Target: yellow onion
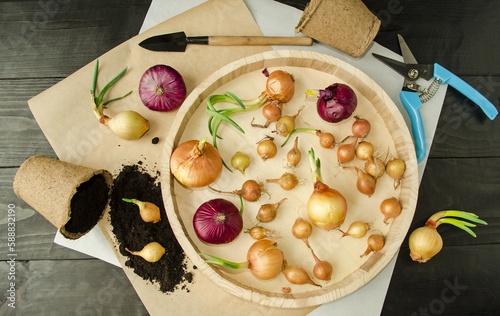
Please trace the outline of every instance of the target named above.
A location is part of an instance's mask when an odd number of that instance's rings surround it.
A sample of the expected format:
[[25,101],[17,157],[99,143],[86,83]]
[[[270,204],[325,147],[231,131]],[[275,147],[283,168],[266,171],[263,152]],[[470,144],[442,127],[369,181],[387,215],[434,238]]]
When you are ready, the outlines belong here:
[[339,227],[344,221],[347,214],[347,202],[344,196],[338,191],[329,187],[321,181],[320,163],[318,159],[315,158],[312,147],[309,153],[310,166],[314,176],[314,188],[313,192],[309,198],[307,204],[307,213],[312,223],[320,228],[328,231]]
[[125,202],[134,204],[138,206],[141,218],[146,222],[156,223],[160,221],[161,217],[160,210],[158,206],[153,203],[141,201],[136,199],[123,198],[121,199]]
[[294,79],[292,75],[282,70],[276,70],[268,74],[265,92],[270,99],[285,103],[291,100],[294,94],[295,86]]
[[205,257],[205,262],[208,263],[217,265],[232,269],[249,269],[253,276],[261,280],[270,280],[276,278],[282,271],[284,263],[284,256],[282,251],[277,246],[276,242],[266,239],[261,239],[254,242],[247,252],[247,262],[232,262],[218,257],[203,253],[200,253],[200,256]]
[[425,263],[433,257],[440,252],[443,246],[443,242],[442,238],[435,228],[427,226],[422,227],[418,228],[411,233],[409,238],[410,250],[410,256],[412,260],[421,263]]
[[188,187],[201,187],[209,185],[217,179],[222,172],[222,159],[217,149],[211,144],[206,142],[206,138],[200,141],[196,140],[189,140],[179,145],[173,152],[170,159],[170,163],[171,171],[175,178],[182,184]]
[[457,210],[446,210],[444,211],[440,211],[434,214],[429,218],[424,226],[416,229],[410,234],[409,239],[410,256],[412,260],[420,263],[424,263],[428,261],[438,253],[439,253],[443,246],[443,241],[437,230],[437,227],[442,224],[450,224],[463,230],[470,234],[471,236],[476,237],[476,234],[468,227],[474,227],[478,224],[488,225],[487,223],[479,218],[476,214]]
[[113,133],[119,137],[126,140],[136,140],[142,137],[149,129],[149,121],[142,116],[138,113],[134,111],[128,110],[119,113],[111,118],[106,115],[102,115],[99,121],[103,124],[110,128]]
[[124,249],[128,252],[133,255],[139,256],[143,258],[145,260],[152,263],[159,261],[161,258],[165,253],[165,249],[162,245],[157,242],[151,242],[146,245],[145,245],[143,249],[139,251],[132,251],[126,248]]

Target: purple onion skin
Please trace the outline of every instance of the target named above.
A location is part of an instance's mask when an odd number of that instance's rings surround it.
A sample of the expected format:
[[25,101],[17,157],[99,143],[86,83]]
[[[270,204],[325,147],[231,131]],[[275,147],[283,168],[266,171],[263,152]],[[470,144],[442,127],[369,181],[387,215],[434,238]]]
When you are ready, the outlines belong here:
[[322,119],[328,122],[337,123],[350,117],[357,107],[357,97],[354,91],[347,85],[340,83],[335,83],[320,91],[317,103],[317,112]]
[[151,67],[144,73],[139,82],[139,93],[141,100],[145,106],[152,110],[164,112],[174,110],[180,107],[187,95],[187,91],[185,83],[180,73],[170,66],[160,64]]
[[241,232],[243,228],[243,219],[237,207],[231,202],[221,198],[217,198],[205,202],[199,206],[193,217],[193,226],[196,234],[201,241],[210,244],[218,245],[232,242]]

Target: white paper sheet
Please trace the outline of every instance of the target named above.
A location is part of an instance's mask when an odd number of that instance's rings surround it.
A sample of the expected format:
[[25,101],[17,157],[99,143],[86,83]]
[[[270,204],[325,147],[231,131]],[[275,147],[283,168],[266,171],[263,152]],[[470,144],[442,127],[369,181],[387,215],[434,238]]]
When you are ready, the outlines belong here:
[[[321,306],[308,315],[314,316],[327,315],[379,315],[384,301],[396,261],[396,256],[383,271],[364,287],[347,296]],[[402,57],[374,42],[365,55],[356,59],[323,45],[315,43],[312,47],[301,47],[301,48],[331,55],[350,63],[367,74],[384,89],[399,108],[406,122],[410,127],[410,120],[400,101],[399,96],[403,81],[401,77],[373,57],[373,52],[392,58],[402,60]],[[273,36],[293,36],[295,27],[303,12],[296,9],[271,0],[245,0],[245,2],[264,35]],[[58,244],[113,264],[120,267],[118,261],[113,252],[99,228],[97,227],[90,232],[76,241],[70,241],[57,232],[54,242]],[[185,0],[181,1],[169,0],[153,0],[140,32],[148,29],[203,2],[203,0]],[[433,140],[447,87],[443,85],[432,100],[427,103],[421,108],[421,112],[426,134],[427,146],[429,150]],[[419,165],[419,179],[421,181],[427,160],[428,152],[424,160]],[[295,47],[278,46],[273,49],[291,49]],[[193,36],[210,34],[189,34]]]

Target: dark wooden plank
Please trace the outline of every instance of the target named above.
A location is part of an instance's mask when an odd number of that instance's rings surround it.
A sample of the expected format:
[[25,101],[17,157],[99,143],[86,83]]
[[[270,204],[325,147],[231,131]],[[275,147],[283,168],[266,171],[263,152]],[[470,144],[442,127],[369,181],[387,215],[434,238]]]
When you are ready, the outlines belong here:
[[59,78],[39,79],[8,79],[0,80],[0,141],[2,145],[2,151],[0,151],[0,167],[7,167],[18,166],[27,158],[35,154],[43,154],[48,156],[55,157],[54,152],[40,129],[38,124],[31,113],[27,101],[32,97],[48,88],[58,82]]
[[500,310],[500,302],[497,297],[500,292],[500,274],[497,273],[500,260],[500,244],[466,246],[459,247],[445,246],[441,252],[428,262],[424,264],[414,263],[409,257],[407,248],[402,248],[399,253],[397,263],[381,314],[389,316],[399,316],[403,315],[414,316],[441,315],[497,315]]
[[[148,315],[147,311],[131,285],[122,269],[96,259],[89,260],[41,260],[17,261],[15,267],[15,280],[11,281],[7,279],[10,267],[6,261],[0,262],[0,274],[5,277],[0,278],[0,286],[2,290],[2,305],[0,305],[0,314],[7,316],[12,315],[129,315],[133,316]],[[4,294],[10,286],[9,282],[15,282],[16,304],[14,309],[7,305],[11,302],[5,299]]]
[[123,1],[112,0],[105,3],[97,1],[20,1],[0,2],[0,38],[4,39],[0,48],[0,55],[6,62],[0,63],[0,79],[13,78],[65,77],[104,53],[133,36],[137,35],[151,1],[131,0],[124,5]]

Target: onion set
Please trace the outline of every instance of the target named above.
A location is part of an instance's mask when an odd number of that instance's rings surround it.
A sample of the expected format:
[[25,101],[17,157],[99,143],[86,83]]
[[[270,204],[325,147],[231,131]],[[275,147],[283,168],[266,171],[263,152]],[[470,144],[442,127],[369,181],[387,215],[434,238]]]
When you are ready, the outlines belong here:
[[424,226],[416,229],[410,234],[409,239],[410,256],[412,260],[421,263],[425,263],[439,253],[443,246],[443,239],[436,229],[442,224],[450,224],[463,230],[470,234],[471,236],[476,237],[476,234],[468,227],[476,227],[476,224],[488,225],[485,221],[479,218],[476,214],[468,212],[456,210],[447,210],[443,211],[440,211],[434,214],[429,218]]
[[320,287],[320,285],[313,281],[307,272],[303,267],[295,265],[289,265],[285,263],[284,265],[283,274],[288,281],[293,284],[300,285],[309,284],[315,286]]
[[313,192],[307,202],[307,213],[312,223],[320,228],[328,231],[339,227],[344,222],[347,212],[347,202],[344,196],[338,191],[330,187],[322,182],[321,167],[320,160],[315,157],[314,151],[311,147],[309,151],[309,157],[310,167],[313,174],[314,184]]
[[282,116],[277,120],[276,125],[276,133],[284,137],[287,137],[295,128],[295,122],[297,117],[300,113],[303,108],[302,106],[297,112],[296,114],[292,115],[288,115]]
[[335,139],[334,135],[328,132],[323,132],[320,130],[308,128],[296,128],[290,132],[285,140],[281,146],[282,148],[287,143],[292,135],[298,132],[305,132],[315,134],[319,139],[320,146],[324,148],[334,148],[336,144],[335,143]]
[[197,209],[193,217],[193,225],[195,233],[200,240],[208,244],[213,244],[217,245],[230,243],[240,234],[243,228],[243,220],[242,216],[243,208],[243,203],[241,203],[240,210],[230,201],[220,198],[216,198],[202,203]]
[[350,86],[340,83],[335,83],[323,89],[319,90],[310,89],[306,91],[307,95],[317,96],[317,111],[319,115],[324,121],[332,123],[337,123],[349,118],[357,107],[357,96]]
[[154,111],[159,111],[163,112],[178,109],[186,98],[187,92],[186,86],[182,76],[178,71],[168,65],[158,64],[147,69],[142,76],[139,83],[139,93],[141,100],[145,106]]
[[284,172],[279,178],[275,179],[266,179],[266,182],[271,183],[278,183],[282,189],[287,190],[291,190],[295,188],[299,183],[299,181],[297,177],[293,174],[288,172]]
[[293,147],[287,152],[287,165],[292,168],[297,166],[300,162],[302,157],[302,155],[301,151],[298,146],[298,137],[296,137],[294,143]]
[[257,225],[245,230],[244,233],[248,233],[252,238],[256,240],[260,240],[266,238],[275,239],[279,237],[279,232],[272,230],[270,230],[262,226],[258,225]]
[[287,198],[284,198],[279,201],[275,203],[268,203],[261,205],[257,213],[256,218],[258,220],[261,222],[267,223],[272,221],[276,218],[278,209]]
[[371,130],[371,124],[368,120],[361,118],[357,116],[354,116],[355,121],[353,123],[351,128],[353,136],[355,137],[362,138],[366,138]]
[[127,68],[125,68],[103,87],[103,88],[98,94],[96,90],[99,67],[99,61],[96,60],[93,76],[92,85],[90,92],[91,96],[93,112],[99,122],[104,125],[110,128],[113,133],[119,137],[126,140],[136,140],[142,137],[149,129],[149,121],[137,112],[130,110],[124,111],[117,114],[113,117],[104,114],[104,110],[111,103],[124,98],[133,92],[131,91],[119,97],[118,97],[104,101],[104,97],[108,91],[119,79],[123,77],[127,70]]
[[204,257],[206,263],[213,264],[236,270],[241,269],[248,269],[255,278],[262,280],[270,280],[276,278],[282,271],[284,263],[284,256],[282,251],[277,246],[276,242],[266,239],[261,239],[254,242],[247,252],[247,261],[243,262],[233,262],[218,257],[203,253],[200,253],[200,256]]
[[380,206],[380,210],[384,217],[383,221],[386,225],[388,223],[389,219],[394,218],[400,215],[402,210],[402,207],[399,201],[395,197],[391,197],[386,199],[381,202]]
[[372,252],[376,252],[380,250],[384,247],[385,243],[385,236],[379,233],[375,233],[375,234],[370,235],[367,240],[367,247],[365,251],[360,257],[363,257],[368,255]]
[[353,221],[345,232],[341,231],[343,233],[341,237],[349,236],[355,238],[360,239],[358,238],[363,238],[369,230],[370,228],[370,224],[365,222],[359,221]]
[[242,185],[240,189],[237,189],[230,192],[223,191],[215,189],[209,186],[210,189],[218,193],[238,195],[245,200],[251,202],[257,201],[263,193],[263,183],[259,182],[255,180],[250,179],[245,181]]
[[137,205],[139,208],[140,215],[143,221],[146,222],[156,223],[160,221],[161,217],[160,210],[158,206],[153,203],[141,201],[136,199],[123,198],[121,199],[125,202],[130,203]]
[[157,242],[151,242],[146,245],[139,251],[132,251],[127,248],[125,248],[126,251],[133,255],[142,257],[145,260],[152,263],[159,261],[161,258],[165,253],[165,249],[162,245]]
[[406,169],[406,165],[404,161],[401,159],[396,158],[387,162],[385,169],[386,173],[392,178],[394,179],[394,189],[397,189],[399,186],[402,178]]
[[238,151],[232,156],[231,161],[231,166],[235,169],[239,171],[244,175],[245,175],[245,170],[249,167],[250,163],[250,158],[247,154],[240,151]]
[[200,141],[196,140],[190,140],[182,143],[174,149],[170,159],[170,164],[171,172],[176,179],[183,185],[187,187],[201,187],[206,186],[218,179],[222,172],[222,160],[218,150],[204,139]]
[[257,153],[262,160],[265,161],[268,159],[273,158],[277,155],[277,150],[278,150],[273,137],[266,136],[266,137],[257,143],[257,147],[256,149]]

